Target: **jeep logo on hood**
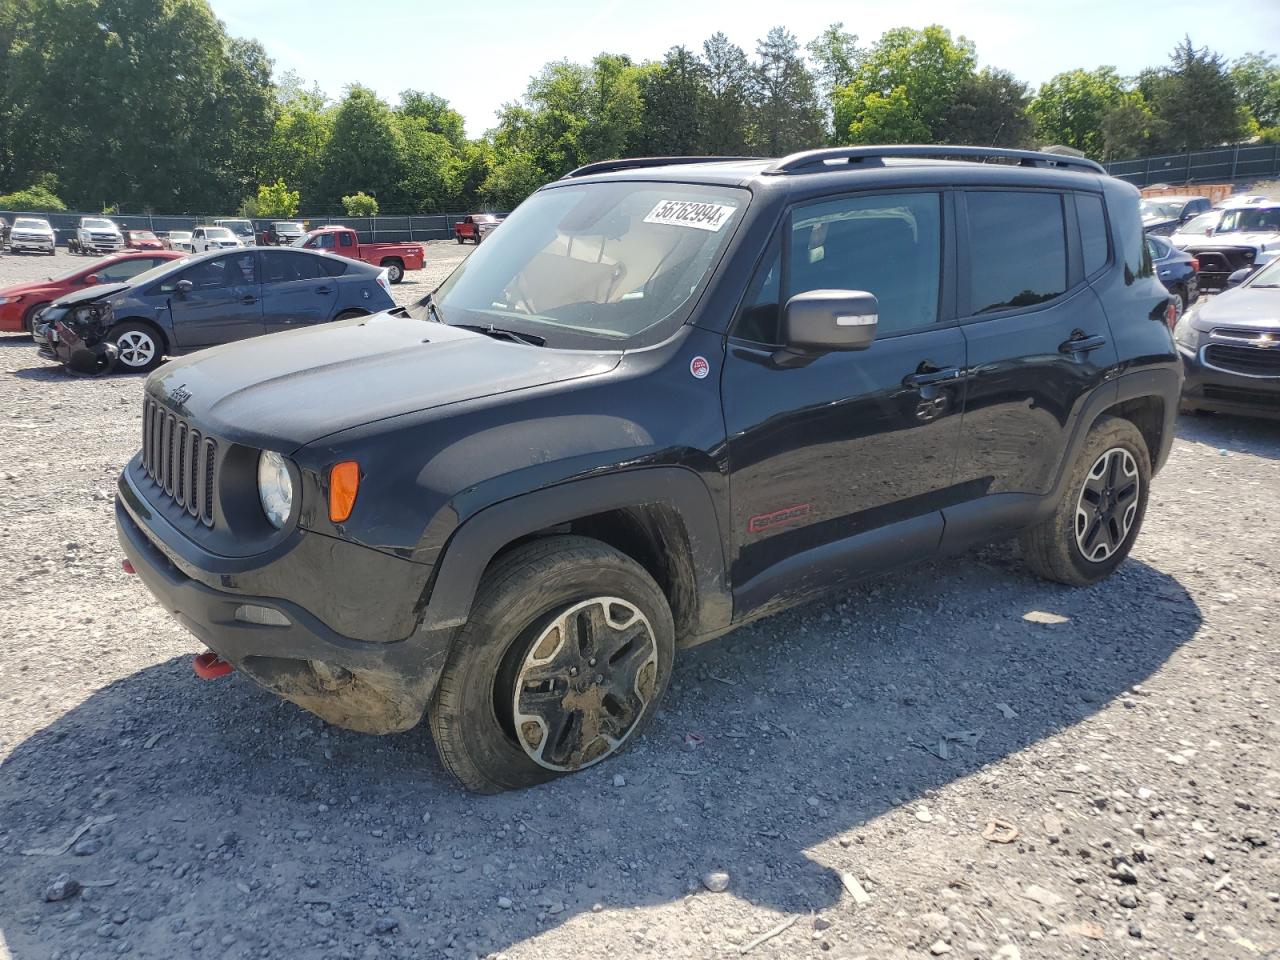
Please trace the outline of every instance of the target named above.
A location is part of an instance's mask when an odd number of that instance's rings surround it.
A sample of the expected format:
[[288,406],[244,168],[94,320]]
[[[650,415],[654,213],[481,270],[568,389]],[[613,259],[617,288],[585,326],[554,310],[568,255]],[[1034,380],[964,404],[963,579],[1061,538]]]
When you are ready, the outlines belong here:
[[186,403],[192,396],[191,392],[187,389],[185,383],[183,383],[174,388],[169,394],[169,398],[172,404],[179,406]]

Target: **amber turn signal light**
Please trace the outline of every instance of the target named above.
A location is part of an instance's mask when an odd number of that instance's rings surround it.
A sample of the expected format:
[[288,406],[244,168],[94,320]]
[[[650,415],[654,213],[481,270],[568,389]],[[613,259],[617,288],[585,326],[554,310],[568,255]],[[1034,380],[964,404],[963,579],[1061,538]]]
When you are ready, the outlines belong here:
[[360,476],[359,466],[356,461],[343,461],[332,466],[330,470],[329,485],[329,517],[331,521],[337,523],[346,521],[351,515],[358,492]]

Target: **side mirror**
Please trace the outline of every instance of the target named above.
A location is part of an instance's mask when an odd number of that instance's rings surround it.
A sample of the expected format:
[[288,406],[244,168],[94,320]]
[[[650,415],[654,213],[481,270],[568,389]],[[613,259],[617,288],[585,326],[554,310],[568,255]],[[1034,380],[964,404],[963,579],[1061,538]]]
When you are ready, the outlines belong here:
[[192,290],[194,286],[193,282],[187,279],[181,279],[175,285],[175,289],[179,295],[184,297]]
[[87,285],[93,285],[99,283],[99,277],[95,274],[91,274],[83,277],[83,283]]
[[790,297],[784,308],[781,331],[782,352],[793,358],[836,351],[866,350],[874,341],[878,323],[878,299],[870,292],[847,290],[813,290]]
[[1226,284],[1227,288],[1238,286],[1251,275],[1253,269],[1247,268],[1242,268],[1231,273],[1227,279]]

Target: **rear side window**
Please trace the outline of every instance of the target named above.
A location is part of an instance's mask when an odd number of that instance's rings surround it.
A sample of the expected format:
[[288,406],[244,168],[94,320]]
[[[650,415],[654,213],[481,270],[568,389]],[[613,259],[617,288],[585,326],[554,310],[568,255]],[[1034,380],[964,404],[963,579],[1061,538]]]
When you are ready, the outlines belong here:
[[1109,254],[1109,244],[1104,211],[1101,197],[1091,194],[1076,194],[1076,207],[1080,233],[1085,276],[1090,276],[1106,264]]
[[1055,298],[1066,291],[1067,263],[1063,198],[1060,194],[1025,192],[993,192],[968,192],[966,199],[969,225],[970,307],[973,314],[1032,306]]
[[349,247],[353,245],[352,240],[352,235],[348,233],[344,233],[340,235],[340,245],[343,247]]

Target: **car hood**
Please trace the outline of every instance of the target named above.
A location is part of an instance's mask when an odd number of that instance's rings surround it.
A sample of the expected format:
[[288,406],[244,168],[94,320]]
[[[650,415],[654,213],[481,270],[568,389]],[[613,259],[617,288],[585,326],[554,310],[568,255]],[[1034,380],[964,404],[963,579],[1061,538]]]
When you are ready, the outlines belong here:
[[607,373],[619,363],[622,353],[557,350],[499,341],[485,335],[389,312],[230,344],[168,363],[151,376],[147,391],[212,434],[242,443],[288,451],[349,428],[399,415],[565,381]]
[[28,281],[7,286],[0,289],[0,297],[13,297],[31,294],[41,294],[58,290],[64,286],[63,282],[47,279],[36,281]]
[[114,283],[112,284],[99,284],[91,285],[79,290],[74,291],[58,298],[57,303],[61,305],[69,305],[92,302],[110,296],[128,289],[129,283]]
[[1250,247],[1259,249],[1264,245],[1280,244],[1280,233],[1272,232],[1224,232],[1205,237],[1199,236],[1181,244],[1182,249],[1190,251],[1197,249],[1211,249],[1225,247]]
[[1203,331],[1222,326],[1280,328],[1280,288],[1256,288],[1247,286],[1228,290],[1201,304],[1192,320],[1192,326]]

